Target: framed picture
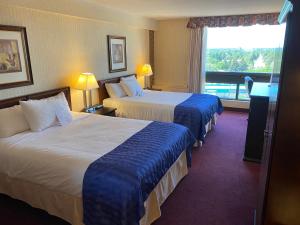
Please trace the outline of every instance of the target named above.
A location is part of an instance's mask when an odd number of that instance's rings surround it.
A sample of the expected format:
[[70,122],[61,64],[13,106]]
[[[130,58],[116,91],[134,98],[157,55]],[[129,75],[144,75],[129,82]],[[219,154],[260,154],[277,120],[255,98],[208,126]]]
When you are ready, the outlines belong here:
[[12,26],[0,25],[0,89],[4,89],[29,85],[33,85],[33,80],[30,59],[28,45],[27,36],[25,27]]
[[109,71],[110,73],[122,71],[126,71],[127,69],[127,65],[126,46],[126,37],[114,36],[109,35],[107,36],[108,46],[108,51],[109,67]]

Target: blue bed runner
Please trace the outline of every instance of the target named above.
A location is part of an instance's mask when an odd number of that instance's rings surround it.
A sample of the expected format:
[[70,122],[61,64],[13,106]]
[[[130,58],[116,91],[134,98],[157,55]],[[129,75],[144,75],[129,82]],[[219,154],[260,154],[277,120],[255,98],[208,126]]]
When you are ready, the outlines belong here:
[[206,133],[205,125],[212,119],[215,113],[221,114],[223,111],[223,107],[219,97],[213,95],[205,94],[194,94],[183,102],[175,107],[174,116],[174,123],[180,124],[185,126],[190,129],[190,130],[197,139],[203,141]]
[[83,182],[83,198],[84,220],[85,225],[138,225],[145,212],[144,202],[160,180],[185,149],[187,154],[188,165],[191,165],[191,152],[195,139],[191,133],[186,127],[171,123],[153,122],[132,136],[112,151],[92,163],[88,168],[85,174]]

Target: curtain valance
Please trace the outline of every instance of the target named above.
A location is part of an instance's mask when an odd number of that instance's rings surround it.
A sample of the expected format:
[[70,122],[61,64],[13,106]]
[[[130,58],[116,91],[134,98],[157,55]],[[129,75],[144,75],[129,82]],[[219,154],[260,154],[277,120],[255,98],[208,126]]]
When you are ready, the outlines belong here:
[[196,29],[197,28],[206,27],[204,26],[211,27],[216,27],[237,26],[249,26],[257,24],[264,25],[277,25],[278,23],[278,19],[279,13],[267,13],[263,14],[254,14],[244,15],[222,16],[204,17],[200,17],[190,18],[190,19],[187,25],[188,28]]

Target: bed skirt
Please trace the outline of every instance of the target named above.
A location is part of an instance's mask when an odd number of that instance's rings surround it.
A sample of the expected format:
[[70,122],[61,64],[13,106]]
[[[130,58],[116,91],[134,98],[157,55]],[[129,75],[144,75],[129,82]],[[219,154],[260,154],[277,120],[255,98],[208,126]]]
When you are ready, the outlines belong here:
[[[50,190],[43,186],[18,179],[12,178],[4,174],[0,174],[0,192],[16,199],[24,201],[33,207],[45,210],[50,214],[61,218],[74,225],[83,225],[83,213],[82,200],[81,196],[73,196],[66,193],[58,192],[54,190]],[[186,154],[186,151],[184,151],[163,177],[158,184],[150,194],[146,201],[144,202],[146,211],[144,216],[140,221],[140,225],[149,225],[161,216],[161,212],[160,207],[173,191],[177,185],[188,173]]]
[[[206,131],[206,134],[210,132],[213,128],[214,124],[215,126],[217,122],[217,117],[218,115],[219,114],[215,113],[212,119],[207,123],[205,127]],[[203,142],[199,140],[197,140],[194,145],[194,147],[198,147],[203,145]],[[206,136],[205,134],[204,138]]]

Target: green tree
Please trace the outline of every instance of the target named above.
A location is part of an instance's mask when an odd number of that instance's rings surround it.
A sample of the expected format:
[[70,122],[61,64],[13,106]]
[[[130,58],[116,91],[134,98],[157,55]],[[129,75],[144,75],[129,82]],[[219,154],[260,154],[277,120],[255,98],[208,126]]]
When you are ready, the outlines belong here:
[[[231,48],[228,49],[223,48],[219,49],[208,49],[207,53],[206,64],[206,70],[209,71],[239,72],[272,73],[274,66],[279,64],[278,60],[281,60],[280,57],[278,59],[278,55],[282,54],[282,48],[275,49],[265,48],[260,48],[247,50],[243,49]],[[256,63],[258,59],[263,60],[262,65],[258,66]],[[277,70],[279,68],[274,68]],[[279,72],[278,70],[274,72]]]

